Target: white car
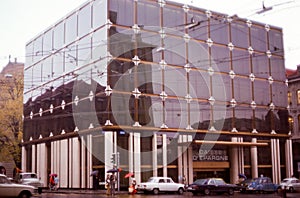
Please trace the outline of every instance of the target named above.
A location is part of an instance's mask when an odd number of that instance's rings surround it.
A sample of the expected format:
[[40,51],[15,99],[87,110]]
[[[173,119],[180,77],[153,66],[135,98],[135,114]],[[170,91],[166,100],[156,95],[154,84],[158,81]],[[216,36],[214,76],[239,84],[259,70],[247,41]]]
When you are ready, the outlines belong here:
[[151,192],[154,194],[158,194],[160,192],[176,192],[179,194],[183,194],[185,187],[184,189],[184,184],[175,183],[171,178],[167,177],[150,177],[148,181],[137,185],[137,190],[139,191],[143,191],[144,193]]
[[21,173],[17,173],[15,179],[16,183],[29,185],[34,186],[37,190],[38,188],[38,192],[41,193],[44,186],[43,182],[41,182],[39,178],[38,178],[36,173],[28,172],[23,172]]
[[1,197],[16,197],[25,198],[29,198],[33,195],[37,193],[35,193],[35,189],[33,186],[20,184],[16,184],[11,182],[6,176],[7,175],[0,174],[0,193]]
[[292,178],[286,178],[280,183],[280,187],[283,189],[285,189],[289,191],[289,192],[300,191],[300,180],[294,177]]

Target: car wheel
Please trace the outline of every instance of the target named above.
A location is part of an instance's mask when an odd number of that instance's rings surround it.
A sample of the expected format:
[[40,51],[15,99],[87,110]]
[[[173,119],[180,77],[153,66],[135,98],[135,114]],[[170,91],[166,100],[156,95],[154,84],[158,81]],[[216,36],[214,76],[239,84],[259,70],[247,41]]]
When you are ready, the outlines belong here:
[[228,194],[231,195],[233,195],[234,194],[234,190],[231,188],[228,189]]
[[181,195],[182,195],[184,191],[183,188],[179,188],[178,190],[178,194]]
[[290,187],[289,190],[289,192],[293,193],[294,192],[294,188],[292,187]]
[[159,189],[155,188],[154,190],[153,188],[153,194],[155,195],[159,194]]
[[204,189],[204,194],[206,195],[210,195],[210,190],[208,189]]
[[26,191],[24,191],[20,193],[19,198],[30,198],[31,196],[32,195],[28,192]]

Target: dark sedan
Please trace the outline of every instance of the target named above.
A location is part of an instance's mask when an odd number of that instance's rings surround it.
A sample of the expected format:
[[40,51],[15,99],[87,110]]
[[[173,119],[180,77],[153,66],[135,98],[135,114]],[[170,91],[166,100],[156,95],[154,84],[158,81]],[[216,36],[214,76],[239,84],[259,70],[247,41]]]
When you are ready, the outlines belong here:
[[195,181],[195,182],[188,186],[187,191],[193,193],[193,195],[197,195],[198,193],[202,193],[206,195],[208,195],[214,192],[215,193],[219,194],[224,193],[228,193],[229,195],[233,195],[235,190],[239,190],[239,187],[236,185],[232,184],[228,184],[221,178],[207,178],[205,179],[199,179]]

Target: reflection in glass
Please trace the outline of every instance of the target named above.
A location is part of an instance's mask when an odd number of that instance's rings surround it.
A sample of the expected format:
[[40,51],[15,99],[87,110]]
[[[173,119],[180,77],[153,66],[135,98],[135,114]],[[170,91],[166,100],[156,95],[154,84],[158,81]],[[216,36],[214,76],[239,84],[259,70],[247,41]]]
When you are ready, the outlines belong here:
[[78,37],[81,37],[90,32],[91,28],[91,7],[89,3],[88,5],[87,5],[79,10],[78,17]]

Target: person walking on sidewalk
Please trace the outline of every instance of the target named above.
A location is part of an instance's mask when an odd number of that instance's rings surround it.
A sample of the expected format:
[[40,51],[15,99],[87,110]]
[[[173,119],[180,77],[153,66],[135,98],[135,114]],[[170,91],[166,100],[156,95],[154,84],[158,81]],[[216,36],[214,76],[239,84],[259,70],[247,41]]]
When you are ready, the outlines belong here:
[[111,195],[115,195],[115,189],[116,177],[114,173],[113,172],[110,176],[110,193]]
[[107,176],[105,182],[106,182],[105,184],[106,190],[107,188],[106,194],[109,195],[111,194],[110,181],[110,174],[107,174]]

